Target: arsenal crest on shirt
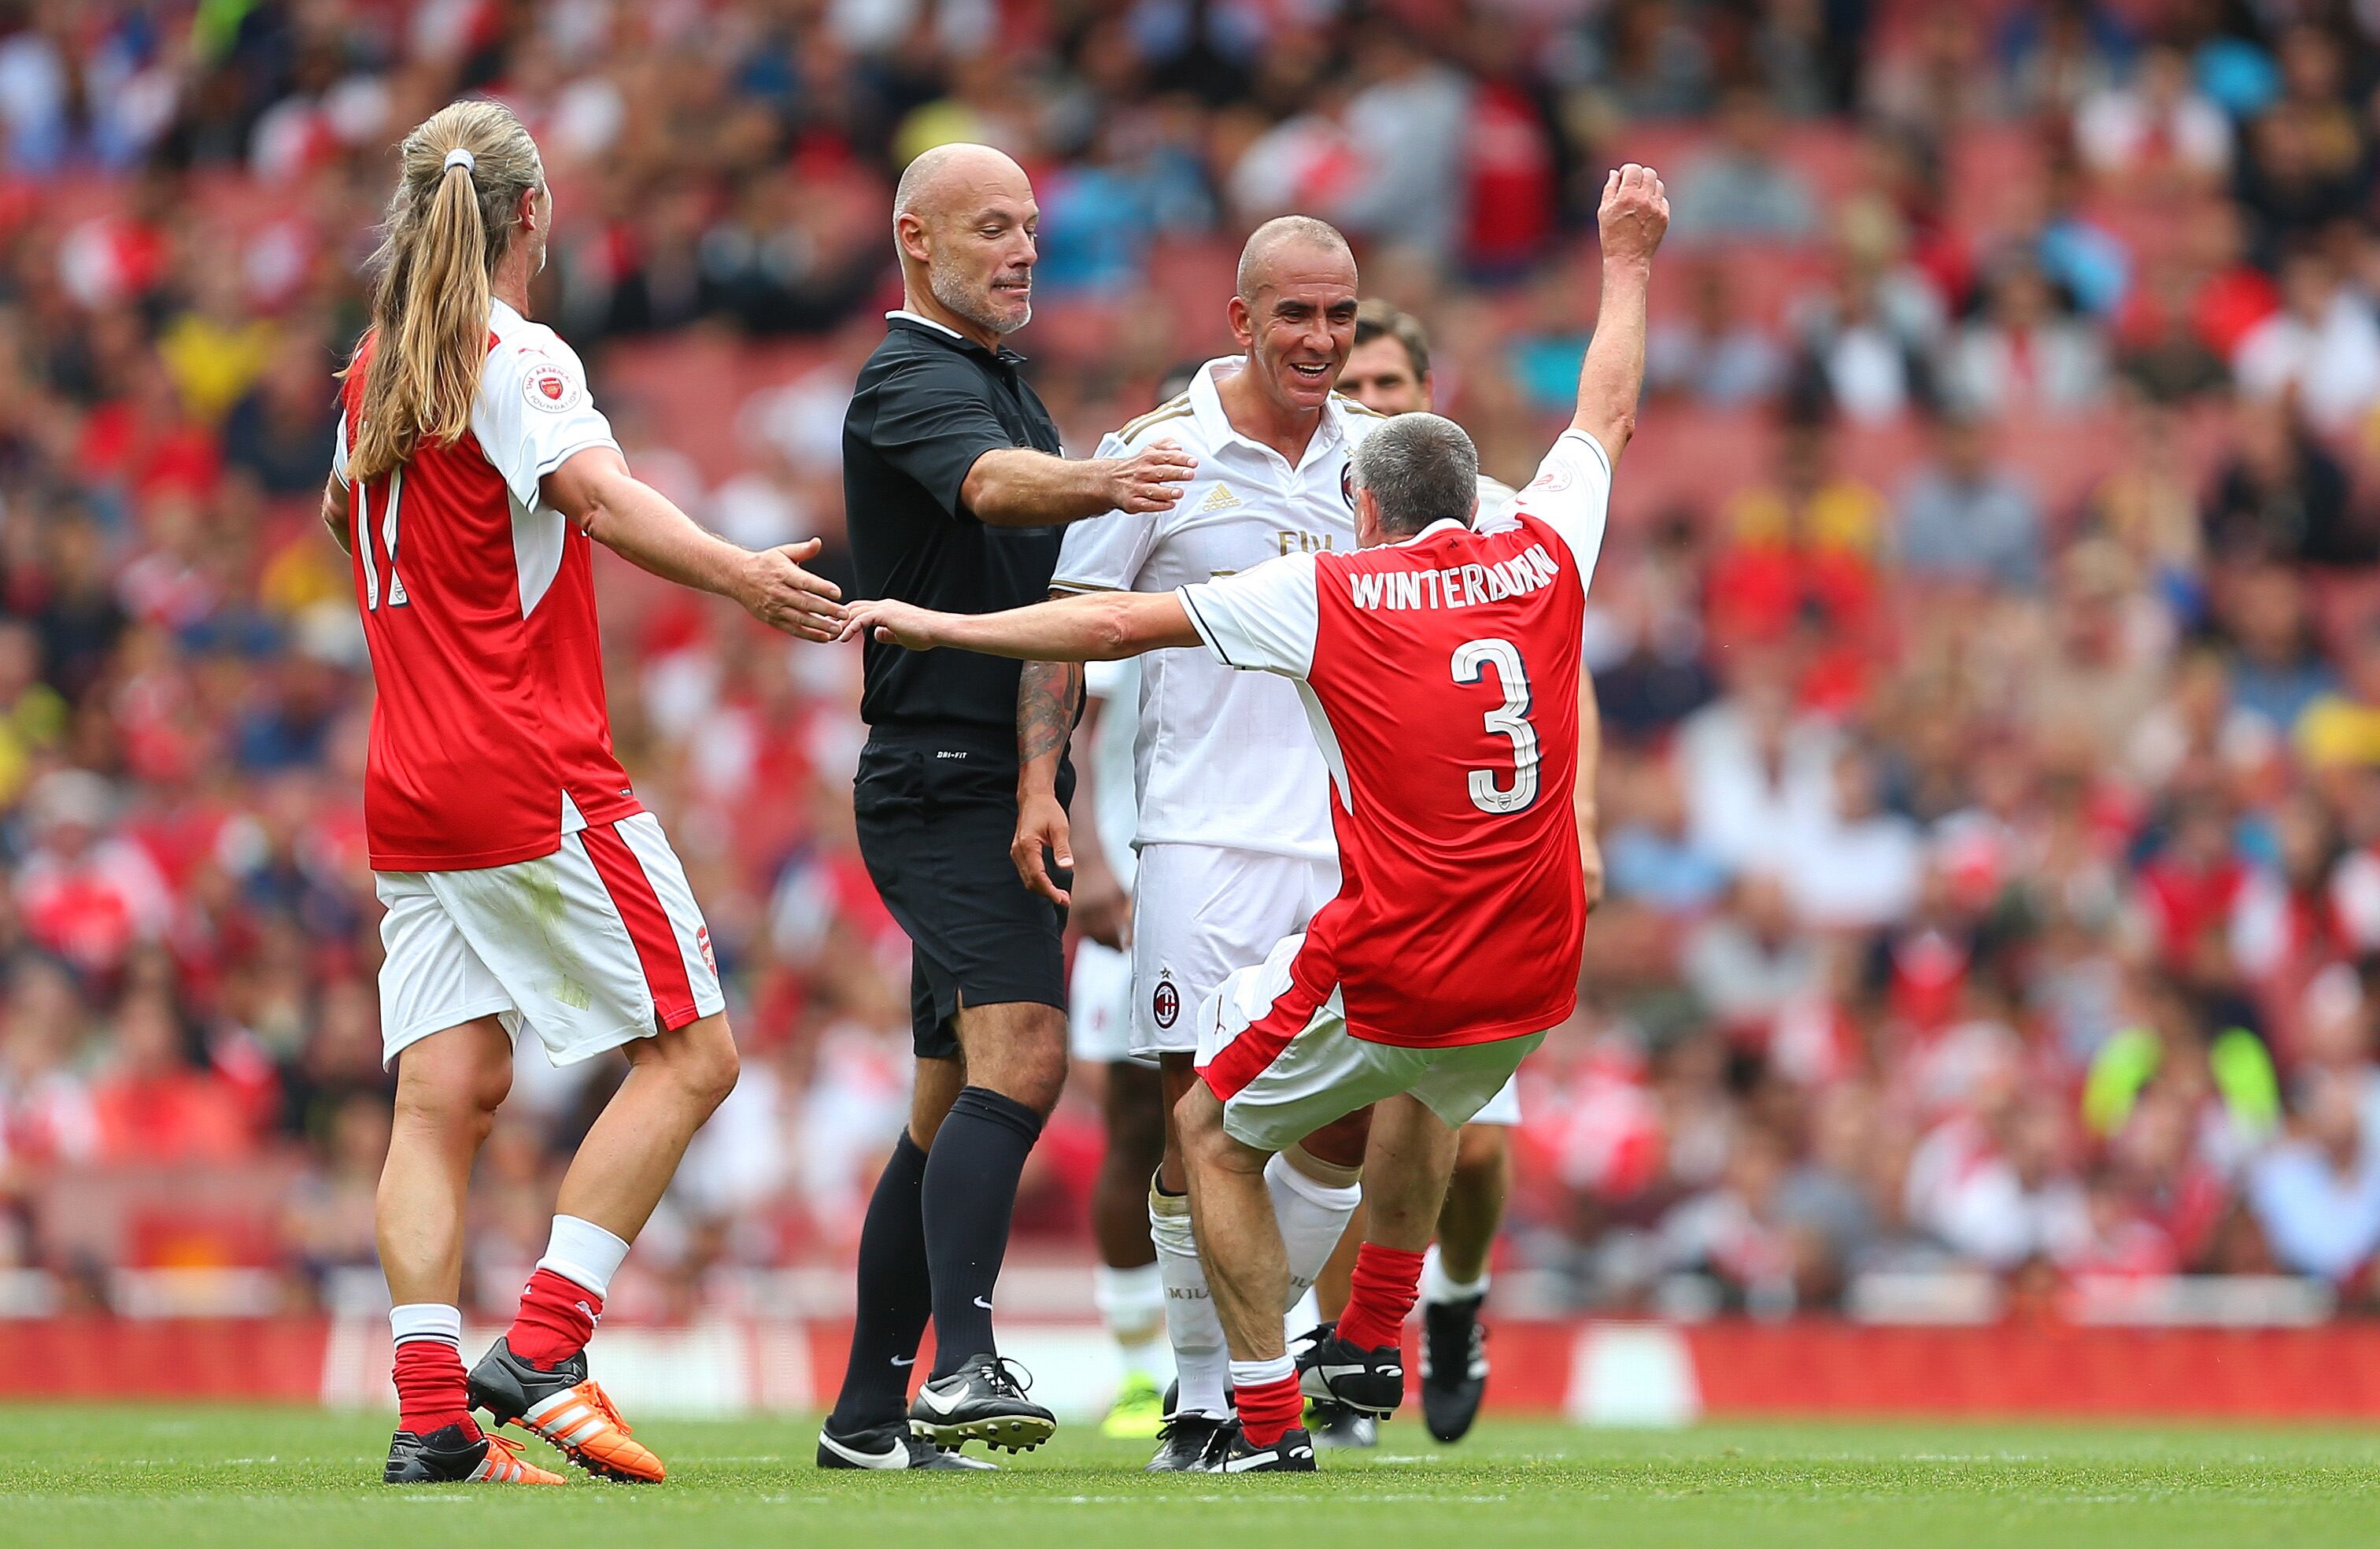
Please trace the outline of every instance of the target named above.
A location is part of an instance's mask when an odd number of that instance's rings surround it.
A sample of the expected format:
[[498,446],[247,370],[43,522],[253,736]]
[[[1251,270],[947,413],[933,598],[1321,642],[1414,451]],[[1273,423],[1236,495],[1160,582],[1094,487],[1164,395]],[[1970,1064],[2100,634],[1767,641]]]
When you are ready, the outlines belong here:
[[531,365],[523,377],[523,396],[530,407],[550,412],[558,412],[574,405],[577,390],[570,378],[555,364],[550,361],[540,361]]

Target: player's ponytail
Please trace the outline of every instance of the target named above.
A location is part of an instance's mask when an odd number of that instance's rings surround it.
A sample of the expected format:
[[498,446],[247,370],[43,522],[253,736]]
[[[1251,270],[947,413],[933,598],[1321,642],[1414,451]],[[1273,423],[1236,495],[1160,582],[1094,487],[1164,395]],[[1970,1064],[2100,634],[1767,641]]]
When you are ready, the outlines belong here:
[[543,185],[542,165],[534,142],[512,112],[498,103],[472,101],[452,104],[412,130],[400,146],[400,179],[387,213],[382,243],[373,261],[372,347],[349,463],[351,478],[379,478],[403,462],[424,438],[450,445],[467,433],[485,357],[492,273],[509,250],[521,196]]

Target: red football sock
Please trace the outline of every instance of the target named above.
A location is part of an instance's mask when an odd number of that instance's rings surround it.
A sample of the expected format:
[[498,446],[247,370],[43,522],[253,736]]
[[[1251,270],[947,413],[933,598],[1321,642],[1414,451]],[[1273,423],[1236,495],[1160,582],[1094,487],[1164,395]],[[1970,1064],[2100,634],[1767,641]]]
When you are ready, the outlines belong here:
[[1351,1276],[1351,1299],[1337,1325],[1337,1336],[1357,1348],[1369,1349],[1400,1345],[1402,1324],[1415,1303],[1425,1259],[1424,1251],[1390,1249],[1368,1241],[1362,1243]]
[[480,1433],[468,1408],[466,1375],[457,1348],[441,1339],[409,1339],[395,1346],[393,1375],[400,1401],[400,1429],[423,1436],[448,1425],[460,1423],[473,1438]]
[[603,1297],[551,1270],[538,1269],[525,1287],[515,1320],[504,1338],[515,1355],[542,1368],[549,1368],[577,1354],[589,1342],[603,1308]]
[[1304,1403],[1298,1375],[1294,1372],[1266,1384],[1234,1388],[1237,1415],[1245,1436],[1252,1446],[1262,1448],[1277,1443],[1301,1418]]

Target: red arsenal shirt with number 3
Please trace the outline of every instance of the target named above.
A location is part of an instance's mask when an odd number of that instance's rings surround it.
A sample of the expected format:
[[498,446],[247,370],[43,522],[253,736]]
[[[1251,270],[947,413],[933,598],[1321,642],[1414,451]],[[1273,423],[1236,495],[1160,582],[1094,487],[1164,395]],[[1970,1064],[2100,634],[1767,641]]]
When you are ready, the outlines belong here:
[[1318,1002],[1338,989],[1352,1034],[1376,1042],[1423,1048],[1529,1035],[1560,1024],[1573,1008],[1586,907],[1572,799],[1577,771],[1580,655],[1585,593],[1604,532],[1611,470],[1600,444],[1575,431],[1563,436],[1512,506],[1473,529],[1448,518],[1404,541],[1348,553],[1297,554],[1179,592],[1205,644],[1226,665],[1296,678],[1330,774],[1342,888],[1313,919],[1292,977]]
[[591,404],[579,360],[554,334],[497,301],[468,433],[453,445],[423,445],[395,472],[358,484],[346,474],[373,339],[365,338],[344,384],[334,473],[349,488],[353,579],[377,687],[363,801],[371,864],[378,871],[465,870],[503,865],[553,853],[565,833],[642,811],[611,746],[591,574],[591,542],[541,499],[539,482],[578,450],[616,445],[606,420]]

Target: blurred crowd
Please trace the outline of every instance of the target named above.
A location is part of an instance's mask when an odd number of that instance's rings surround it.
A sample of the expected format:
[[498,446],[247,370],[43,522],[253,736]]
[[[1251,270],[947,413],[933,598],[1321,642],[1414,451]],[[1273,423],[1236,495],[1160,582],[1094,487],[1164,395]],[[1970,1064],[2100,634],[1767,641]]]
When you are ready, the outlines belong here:
[[[2366,1302],[2380,1227],[2380,6],[2320,0],[30,0],[0,8],[0,1268],[260,1266],[302,1298],[365,1281],[390,1081],[379,1067],[376,921],[356,798],[371,694],[344,562],[315,520],[343,362],[397,135],[459,92],[512,103],[544,147],[560,214],[537,310],[581,349],[636,468],[743,543],[843,533],[837,431],[852,376],[899,295],[886,240],[891,180],[921,147],[983,139],[1026,162],[1045,211],[1029,369],[1078,452],[1143,409],[1169,368],[1221,349],[1222,275],[1251,223],[1293,208],[1347,229],[1373,289],[1430,323],[1439,402],[1517,483],[1559,428],[1594,315],[1593,200],[1610,164],[1658,152],[1677,213],[1658,285],[1649,396],[1593,596],[1608,898],[1590,929],[1581,1011],[1525,1072],[1521,1177],[1503,1260],[1578,1305],[1832,1308],[1879,1275],[1982,1272],[2020,1291],[2190,1271],[2297,1275]],[[838,1262],[906,1101],[906,944],[876,902],[850,835],[856,656],[785,641],[606,561],[601,579],[616,738],[704,900],[747,1064],[631,1268],[681,1305],[758,1268]],[[541,1246],[555,1168],[619,1072],[552,1069],[531,1052],[481,1168],[470,1262],[499,1303]],[[1096,1110],[1074,1098],[1042,1141],[1020,1209],[1021,1252],[1082,1255]]]

